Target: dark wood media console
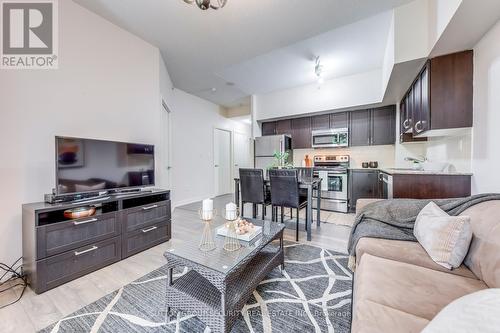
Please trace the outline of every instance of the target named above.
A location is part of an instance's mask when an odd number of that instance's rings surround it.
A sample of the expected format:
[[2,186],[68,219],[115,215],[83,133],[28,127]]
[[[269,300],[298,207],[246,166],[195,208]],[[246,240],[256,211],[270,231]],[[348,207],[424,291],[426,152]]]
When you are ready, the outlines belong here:
[[[166,241],[171,238],[171,213],[170,190],[154,190],[152,191],[113,195],[98,201],[74,203],[50,204],[41,202],[23,205],[23,267],[31,287],[37,294],[41,293]],[[96,212],[93,216],[77,219],[68,219],[64,217],[64,210],[88,205],[96,206]]]

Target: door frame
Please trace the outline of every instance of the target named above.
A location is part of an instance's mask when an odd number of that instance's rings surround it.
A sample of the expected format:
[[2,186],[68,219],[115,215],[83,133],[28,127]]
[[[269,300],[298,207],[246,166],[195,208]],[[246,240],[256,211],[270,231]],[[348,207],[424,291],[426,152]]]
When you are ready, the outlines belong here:
[[215,131],[218,130],[223,131],[229,133],[230,137],[230,145],[229,150],[230,156],[229,160],[230,164],[230,172],[229,177],[230,191],[234,193],[234,181],[233,183],[234,175],[234,131],[230,129],[225,128],[216,126],[214,126],[212,132],[212,157],[213,179],[213,183],[214,187],[213,192],[213,197],[219,196],[217,192],[216,194],[216,189],[218,184],[216,184],[215,169]]
[[[162,130],[161,137],[161,145],[162,149],[161,156],[161,160],[160,164],[162,164],[161,171],[161,175],[164,175],[163,179],[164,183],[166,181],[168,185],[167,187],[170,189],[172,188],[172,126],[172,110],[163,96],[160,96],[160,106],[162,114],[161,119],[162,119],[161,126]],[[166,120],[167,124],[164,124]]]
[[[234,163],[235,165],[235,156],[236,156],[234,152],[235,148],[235,135],[238,134],[248,137],[249,141],[253,139],[251,134],[248,134],[242,131],[234,130],[233,133],[233,142],[232,146],[233,158],[233,174],[235,177],[237,176],[235,172],[236,169]],[[250,158],[251,166],[253,169],[255,165],[255,158],[254,160],[255,155],[254,150],[255,148],[252,144],[251,149],[251,154]]]

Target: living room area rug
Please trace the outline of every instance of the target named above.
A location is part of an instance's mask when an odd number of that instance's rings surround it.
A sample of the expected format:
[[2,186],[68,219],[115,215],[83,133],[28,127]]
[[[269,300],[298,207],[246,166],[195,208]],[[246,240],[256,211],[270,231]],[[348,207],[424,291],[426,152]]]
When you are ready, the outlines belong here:
[[[304,244],[285,242],[285,270],[282,274],[277,267],[261,282],[243,309],[231,332],[332,332],[341,333],[350,331],[351,313],[352,273],[347,267],[348,255]],[[156,270],[64,318],[40,331],[44,333],[79,332],[167,332],[206,333],[211,329],[194,316],[183,313],[177,313],[170,317],[166,315],[165,293],[167,282],[167,270],[164,266]],[[175,272],[174,279],[186,273],[187,269],[180,268]]]

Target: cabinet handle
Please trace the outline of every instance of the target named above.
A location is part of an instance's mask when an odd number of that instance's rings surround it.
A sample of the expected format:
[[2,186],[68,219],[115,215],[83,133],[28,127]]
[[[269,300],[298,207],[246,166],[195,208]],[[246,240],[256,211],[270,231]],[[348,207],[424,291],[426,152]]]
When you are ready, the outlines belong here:
[[151,231],[155,230],[158,228],[155,226],[152,227],[147,229],[144,229],[140,230],[144,233],[147,233]]
[[81,252],[75,251],[74,254],[75,256],[79,256],[84,254],[87,253],[97,250],[98,248],[97,246],[93,246],[93,247],[86,250],[80,251]]
[[409,127],[409,121],[407,118],[403,123],[403,127],[404,129],[408,129]]
[[158,208],[158,205],[151,205],[153,206],[143,207],[141,208],[145,211],[150,210],[156,208]]
[[415,125],[415,131],[418,133],[422,132],[424,128],[423,127],[423,126],[425,122],[423,121],[418,121]]
[[82,221],[76,221],[72,223],[76,226],[79,225],[80,225],[96,222],[99,220],[97,218],[93,218],[88,220]]

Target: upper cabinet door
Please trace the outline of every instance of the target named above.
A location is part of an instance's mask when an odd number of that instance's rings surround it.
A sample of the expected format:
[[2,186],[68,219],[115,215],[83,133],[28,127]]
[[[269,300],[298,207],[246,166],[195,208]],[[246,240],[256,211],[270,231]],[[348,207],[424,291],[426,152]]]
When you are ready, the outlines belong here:
[[285,134],[292,135],[292,124],[291,119],[284,119],[286,120],[282,120],[276,121],[276,134],[280,134],[278,135]]
[[413,134],[416,135],[422,131],[423,122],[422,121],[423,114],[422,113],[421,87],[422,85],[421,76],[418,76],[412,87],[413,97],[413,112],[412,117],[414,121],[413,128]]
[[348,128],[348,113],[346,112],[340,112],[338,113],[334,113],[330,115],[330,128],[335,129],[344,128]]
[[372,145],[387,145],[394,144],[396,139],[395,123],[396,115],[395,113],[396,111],[393,105],[389,106],[375,109],[372,110],[372,127],[371,131],[372,135],[371,142]]
[[437,57],[430,60],[430,113],[430,129],[443,129],[472,127],[473,123],[473,51],[465,51],[448,55]]
[[306,117],[302,118],[298,118],[292,119],[292,145],[294,149],[298,149],[311,148],[312,144],[311,124],[311,117]]
[[418,129],[418,133],[425,132],[431,128],[430,119],[430,94],[429,87],[430,89],[429,83],[430,79],[429,72],[429,68],[427,65],[422,72],[420,76],[421,88],[421,105],[419,121],[418,127],[415,123],[415,128]]
[[329,113],[324,115],[320,115],[311,117],[311,123],[312,130],[328,130],[330,127],[330,117]]
[[350,124],[349,128],[350,142],[350,146],[366,146],[371,144],[371,114],[370,110],[359,110],[350,112]]
[[274,135],[276,134],[276,122],[265,122],[263,123],[262,124],[262,134],[263,136]]

